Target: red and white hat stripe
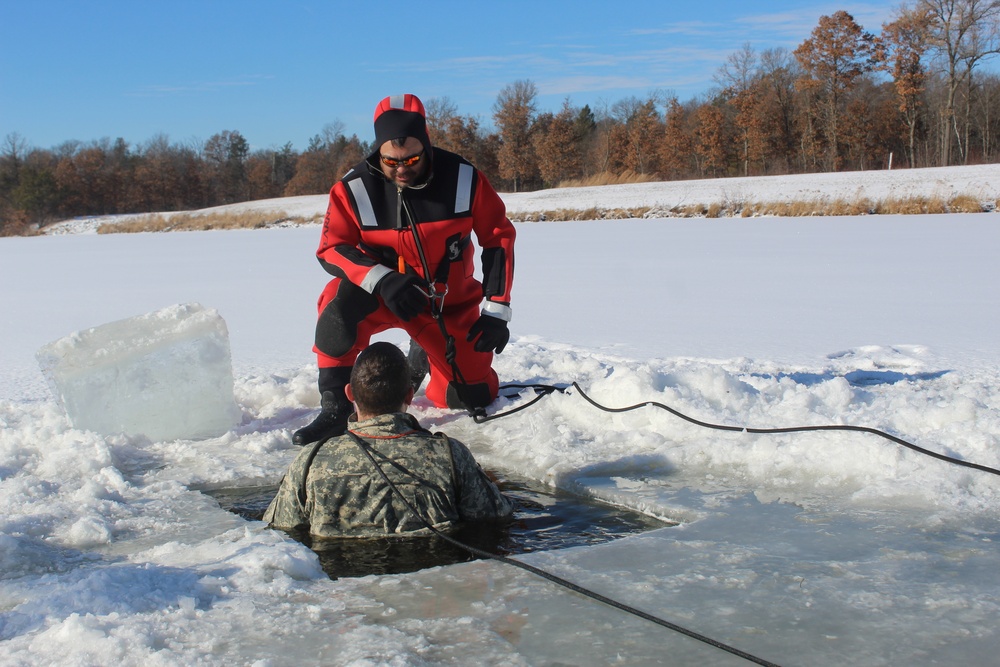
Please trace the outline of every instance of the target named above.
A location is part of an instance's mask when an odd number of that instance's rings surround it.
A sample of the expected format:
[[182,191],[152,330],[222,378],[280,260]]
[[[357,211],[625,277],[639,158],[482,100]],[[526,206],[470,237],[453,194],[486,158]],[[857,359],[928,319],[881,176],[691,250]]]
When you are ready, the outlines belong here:
[[377,105],[374,115],[374,119],[378,119],[381,114],[389,110],[399,110],[413,112],[417,113],[421,116],[426,117],[425,107],[417,96],[409,94],[387,96]]

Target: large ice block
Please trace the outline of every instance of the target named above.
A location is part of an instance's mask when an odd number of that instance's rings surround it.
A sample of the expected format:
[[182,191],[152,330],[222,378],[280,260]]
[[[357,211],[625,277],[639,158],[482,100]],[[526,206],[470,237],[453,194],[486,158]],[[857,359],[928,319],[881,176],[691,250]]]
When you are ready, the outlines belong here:
[[144,435],[152,440],[200,439],[222,435],[238,423],[240,412],[234,400],[234,385],[227,326],[217,311],[194,304],[180,304],[150,313],[77,332],[42,347],[35,355],[55,394],[60,399],[73,426],[107,435],[115,434]]

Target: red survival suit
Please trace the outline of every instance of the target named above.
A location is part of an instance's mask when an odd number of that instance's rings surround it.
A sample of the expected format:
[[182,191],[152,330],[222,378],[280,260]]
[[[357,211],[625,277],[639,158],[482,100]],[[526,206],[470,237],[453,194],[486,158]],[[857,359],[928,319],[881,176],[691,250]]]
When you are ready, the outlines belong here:
[[[430,177],[418,186],[400,188],[384,176],[378,164],[379,148],[332,187],[317,256],[324,269],[334,276],[320,296],[314,351],[318,354],[321,392],[346,382],[355,359],[374,334],[390,328],[403,328],[427,353],[432,376],[424,393],[438,407],[483,407],[497,397],[499,381],[491,366],[493,352],[477,352],[465,337],[482,312],[509,322],[511,285],[513,280],[515,228],[506,217],[504,204],[483,174],[457,154],[431,147],[427,141],[424,152],[432,160]],[[446,354],[446,342],[429,309],[408,321],[400,321],[372,291],[380,279],[391,271],[412,272],[434,284],[436,293],[445,295],[441,309],[444,326],[455,342],[455,362],[466,386],[458,386]],[[482,249],[482,283],[474,275],[472,232]]]

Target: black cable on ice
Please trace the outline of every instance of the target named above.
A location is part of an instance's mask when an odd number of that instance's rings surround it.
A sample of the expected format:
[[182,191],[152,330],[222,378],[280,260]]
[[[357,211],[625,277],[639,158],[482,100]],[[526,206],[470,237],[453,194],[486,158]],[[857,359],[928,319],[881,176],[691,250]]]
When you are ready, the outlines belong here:
[[374,467],[381,478],[402,501],[413,515],[419,518],[426,528],[437,537],[478,557],[492,559],[527,571],[574,592],[679,633],[757,664],[769,667],[779,667],[778,665],[726,644],[605,596],[529,564],[467,545],[437,529],[413,506],[388,477],[370,451],[370,446],[359,436],[351,431],[347,431]]
[[660,408],[690,423],[706,428],[725,431],[761,434],[772,434],[817,431],[847,431],[868,433],[879,436],[924,455],[957,465],[974,469],[1000,476],[1000,470],[987,466],[952,457],[929,450],[875,428],[850,425],[826,425],[768,428],[758,428],[713,424],[690,417],[665,404],[650,401],[619,408],[613,408],[602,405],[586,394],[577,382],[572,385],[587,402],[601,410],[613,413],[627,412],[648,406]]
[[692,424],[705,428],[733,432],[743,432],[757,434],[773,434],[818,431],[845,431],[869,433],[883,438],[924,455],[952,464],[1000,476],[999,469],[949,456],[924,448],[881,430],[870,427],[850,425],[824,425],[766,428],[759,428],[708,423],[689,416],[665,404],[653,401],[648,401],[623,407],[610,407],[600,403],[588,395],[575,380],[572,385],[566,386],[539,384],[504,384],[500,388],[534,389],[539,395],[524,405],[490,415],[477,415],[473,418],[478,424],[510,415],[530,407],[546,396],[555,392],[566,393],[571,386],[589,403],[600,410],[611,413],[619,413],[631,411],[646,407],[656,407]]

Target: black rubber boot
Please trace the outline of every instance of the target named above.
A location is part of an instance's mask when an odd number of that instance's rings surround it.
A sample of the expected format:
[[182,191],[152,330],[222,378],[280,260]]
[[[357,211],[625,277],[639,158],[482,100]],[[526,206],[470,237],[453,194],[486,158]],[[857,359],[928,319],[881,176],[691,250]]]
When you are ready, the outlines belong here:
[[319,370],[319,386],[321,394],[321,410],[312,423],[296,431],[292,437],[293,444],[301,446],[343,434],[346,430],[348,419],[354,410],[352,403],[347,398],[344,389],[350,377],[351,367],[344,368],[324,368]]
[[420,387],[429,371],[429,362],[426,351],[414,340],[411,338],[407,359],[410,369],[410,381],[412,387],[415,393]]
[[494,398],[491,394],[489,387],[486,383],[466,384],[453,381],[448,384],[446,395],[446,402],[449,408],[466,409],[470,411],[483,408],[491,404]]

